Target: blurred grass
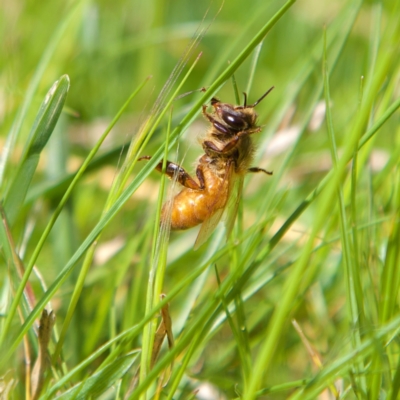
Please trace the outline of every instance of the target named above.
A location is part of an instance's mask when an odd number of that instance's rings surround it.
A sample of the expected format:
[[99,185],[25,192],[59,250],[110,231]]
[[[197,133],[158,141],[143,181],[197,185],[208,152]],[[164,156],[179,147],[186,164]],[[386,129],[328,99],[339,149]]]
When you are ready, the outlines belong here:
[[[399,1],[297,1],[272,28],[256,52],[247,54],[259,32],[285,2],[255,1],[245,5],[238,0],[216,3],[175,1],[115,2],[9,2],[0,4],[0,57],[1,189],[4,212],[0,232],[2,261],[1,276],[1,390],[8,390],[16,398],[32,398],[30,367],[37,355],[36,319],[44,306],[54,309],[56,322],[49,351],[52,359],[41,398],[244,398],[320,399],[335,383],[341,398],[398,398],[400,362],[398,352],[400,263],[399,192]],[[229,77],[234,72],[239,92],[246,90],[251,103],[274,84],[275,90],[257,108],[264,130],[257,137],[256,165],[274,171],[273,177],[246,177],[242,213],[234,242],[225,243],[223,230],[219,228],[207,244],[194,253],[196,229],[170,234],[165,272],[156,239],[161,177],[151,170],[166,150],[167,125],[171,123],[169,157],[189,169],[202,150],[196,142],[209,125],[199,116],[202,104],[215,94],[223,101],[235,102],[235,93]],[[65,74],[71,80],[65,105],[55,129],[49,125],[50,142],[35,153],[35,167],[25,174],[27,142],[32,143],[29,134],[50,86]],[[153,370],[148,369],[159,311],[168,302],[176,345],[170,350],[165,346]],[[295,318],[321,361],[318,366],[291,324]],[[194,93],[174,101],[170,123],[168,102],[178,94],[206,87],[206,94]],[[150,162],[135,164],[139,154],[157,155]],[[163,371],[171,377],[164,389],[157,382]],[[127,103],[128,99],[151,74],[153,78]],[[200,51],[202,55],[185,81],[184,77]],[[140,362],[140,378],[132,392]],[[107,136],[98,151],[95,143]],[[168,296],[159,302],[160,290]]]

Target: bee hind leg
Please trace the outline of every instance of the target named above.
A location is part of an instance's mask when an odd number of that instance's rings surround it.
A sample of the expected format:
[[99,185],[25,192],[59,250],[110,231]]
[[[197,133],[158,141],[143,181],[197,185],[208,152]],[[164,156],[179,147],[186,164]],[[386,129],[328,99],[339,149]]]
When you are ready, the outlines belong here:
[[[165,174],[171,179],[176,179],[183,186],[192,189],[196,190],[200,190],[204,189],[204,178],[203,173],[201,167],[198,167],[196,171],[196,175],[200,183],[200,184],[195,181],[181,166],[173,162],[166,160]],[[157,164],[156,169],[159,172],[163,173],[163,160]],[[144,156],[140,158],[139,157],[138,161],[145,160],[150,160],[152,156]]]
[[253,168],[248,168],[247,172],[248,171],[250,173],[257,173],[261,172],[265,173],[269,175],[273,175],[273,172],[272,171],[268,171],[264,169],[256,167],[251,167]]

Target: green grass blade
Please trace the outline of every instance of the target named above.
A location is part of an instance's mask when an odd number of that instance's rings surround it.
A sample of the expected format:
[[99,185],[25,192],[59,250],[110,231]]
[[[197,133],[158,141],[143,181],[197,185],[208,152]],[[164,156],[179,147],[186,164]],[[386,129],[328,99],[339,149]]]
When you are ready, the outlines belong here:
[[[81,167],[60,203],[49,224],[47,230],[44,235],[50,230],[55,221],[59,213],[64,206],[68,198],[79,179],[81,178],[89,164],[112,129],[115,125],[132,100],[140,91],[148,81],[148,77],[131,95],[118,112],[90,153]],[[69,307],[64,322],[56,348],[53,355],[53,359],[56,360],[61,350],[68,327],[71,320],[77,303],[84,284],[87,273],[91,265],[95,249],[93,246],[86,255],[78,279],[78,281],[74,289]],[[36,252],[29,265],[33,265],[33,261],[35,260],[35,256],[38,252]],[[47,236],[42,236],[42,242],[43,242]]]
[[[32,129],[31,140],[27,145],[20,164],[9,190],[5,197],[4,206],[7,218],[11,223],[15,221],[19,213],[32,178],[38,163],[40,154],[48,140],[58,120],[65,102],[69,87],[69,77],[65,75],[53,84],[53,85],[41,106],[34,125]],[[0,346],[3,344],[11,324],[21,296],[27,281],[23,279],[19,285],[14,299],[8,312],[0,338]]]
[[379,331],[375,332],[373,338],[366,339],[355,349],[348,352],[324,368],[307,386],[290,397],[290,400],[303,400],[314,399],[337,377],[346,374],[353,362],[367,357],[373,353],[376,347],[376,341],[380,341],[386,336],[390,334],[397,334],[400,326],[400,318],[398,317],[392,321],[380,327]]
[[64,400],[70,400],[74,399],[79,400],[84,400],[92,397],[97,398],[109,388],[113,386],[117,380],[121,379],[131,368],[139,353],[135,352],[134,353],[125,355],[117,359],[89,377],[83,382],[70,389],[64,393],[55,397],[55,399]]
[[5,171],[9,157],[14,148],[16,140],[20,133],[23,122],[26,117],[30,104],[31,104],[40,82],[50,61],[58,46],[61,39],[67,28],[73,19],[77,10],[82,2],[77,2],[66,15],[63,21],[58,25],[58,29],[54,32],[38,64],[34,74],[31,80],[22,105],[16,117],[10,132],[7,138],[7,143],[3,149],[2,157],[0,157],[0,186],[2,185]]
[[[345,271],[346,281],[348,314],[349,324],[352,328],[352,344],[354,349],[360,345],[361,338],[360,333],[363,328],[364,315],[362,292],[356,261],[357,254],[355,254],[354,244],[351,240],[342,187],[339,187],[337,193],[340,223],[341,238],[342,244],[343,262]],[[326,29],[323,34],[325,39],[323,68],[324,82],[324,89],[326,109],[326,120],[330,147],[334,167],[338,162],[338,156],[331,109],[331,103],[328,68],[326,42]],[[366,391],[366,381],[362,374],[364,366],[361,360],[358,364],[354,364],[355,373],[357,384],[357,390],[361,390],[365,395]],[[353,210],[356,206],[355,201],[352,205]]]
[[56,81],[47,94],[45,99],[41,105],[32,128],[27,145],[21,158],[18,169],[11,183],[4,200],[4,209],[11,227],[14,224],[21,210],[27,192],[38,164],[40,155],[43,149],[50,137],[59,118],[67,96],[70,84],[69,77],[66,74]]

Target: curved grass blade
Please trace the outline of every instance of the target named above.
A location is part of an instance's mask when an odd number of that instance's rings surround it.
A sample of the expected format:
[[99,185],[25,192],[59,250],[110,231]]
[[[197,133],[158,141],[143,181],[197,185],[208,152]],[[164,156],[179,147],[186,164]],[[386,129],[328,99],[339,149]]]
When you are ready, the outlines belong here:
[[28,112],[29,106],[31,104],[42,77],[48,65],[53,54],[56,50],[59,43],[65,31],[72,20],[76,11],[83,2],[82,1],[78,1],[65,18],[53,35],[45,50],[32,78],[22,105],[16,117],[10,132],[7,138],[7,140],[0,158],[0,187],[3,182],[4,174],[9,156],[13,149],[17,138],[21,130],[22,124]]
[[38,164],[41,152],[49,139],[59,118],[64,105],[70,84],[69,77],[66,74],[53,84],[40,107],[30,134],[30,139],[25,148],[16,173],[5,196],[4,205],[4,209],[10,225],[12,227],[16,220],[21,210],[27,192]]
[[82,400],[90,398],[97,398],[106,390],[115,384],[115,382],[123,377],[127,371],[129,371],[138,356],[138,352],[136,351],[132,353],[122,356],[110,363],[102,369],[89,377],[86,381],[77,385],[66,392],[54,398],[56,399],[63,400],[75,399],[78,400]]

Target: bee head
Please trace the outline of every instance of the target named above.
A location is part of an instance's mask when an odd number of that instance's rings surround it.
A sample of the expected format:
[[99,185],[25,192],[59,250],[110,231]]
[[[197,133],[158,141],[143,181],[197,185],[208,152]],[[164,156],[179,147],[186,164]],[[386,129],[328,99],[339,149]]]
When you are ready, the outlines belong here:
[[219,117],[227,126],[231,130],[236,132],[248,129],[250,126],[254,125],[257,117],[257,115],[253,108],[247,107],[237,106],[227,103],[222,103],[214,98],[211,100],[211,104],[214,108],[216,113]]
[[215,109],[216,114],[223,120],[228,127],[234,131],[242,131],[247,129],[255,125],[257,117],[257,114],[254,110],[254,106],[255,107],[271,92],[274,87],[271,87],[265,94],[252,105],[247,105],[247,96],[244,92],[244,106],[235,106],[231,104],[227,103],[222,103],[216,98],[211,98],[211,104]]

